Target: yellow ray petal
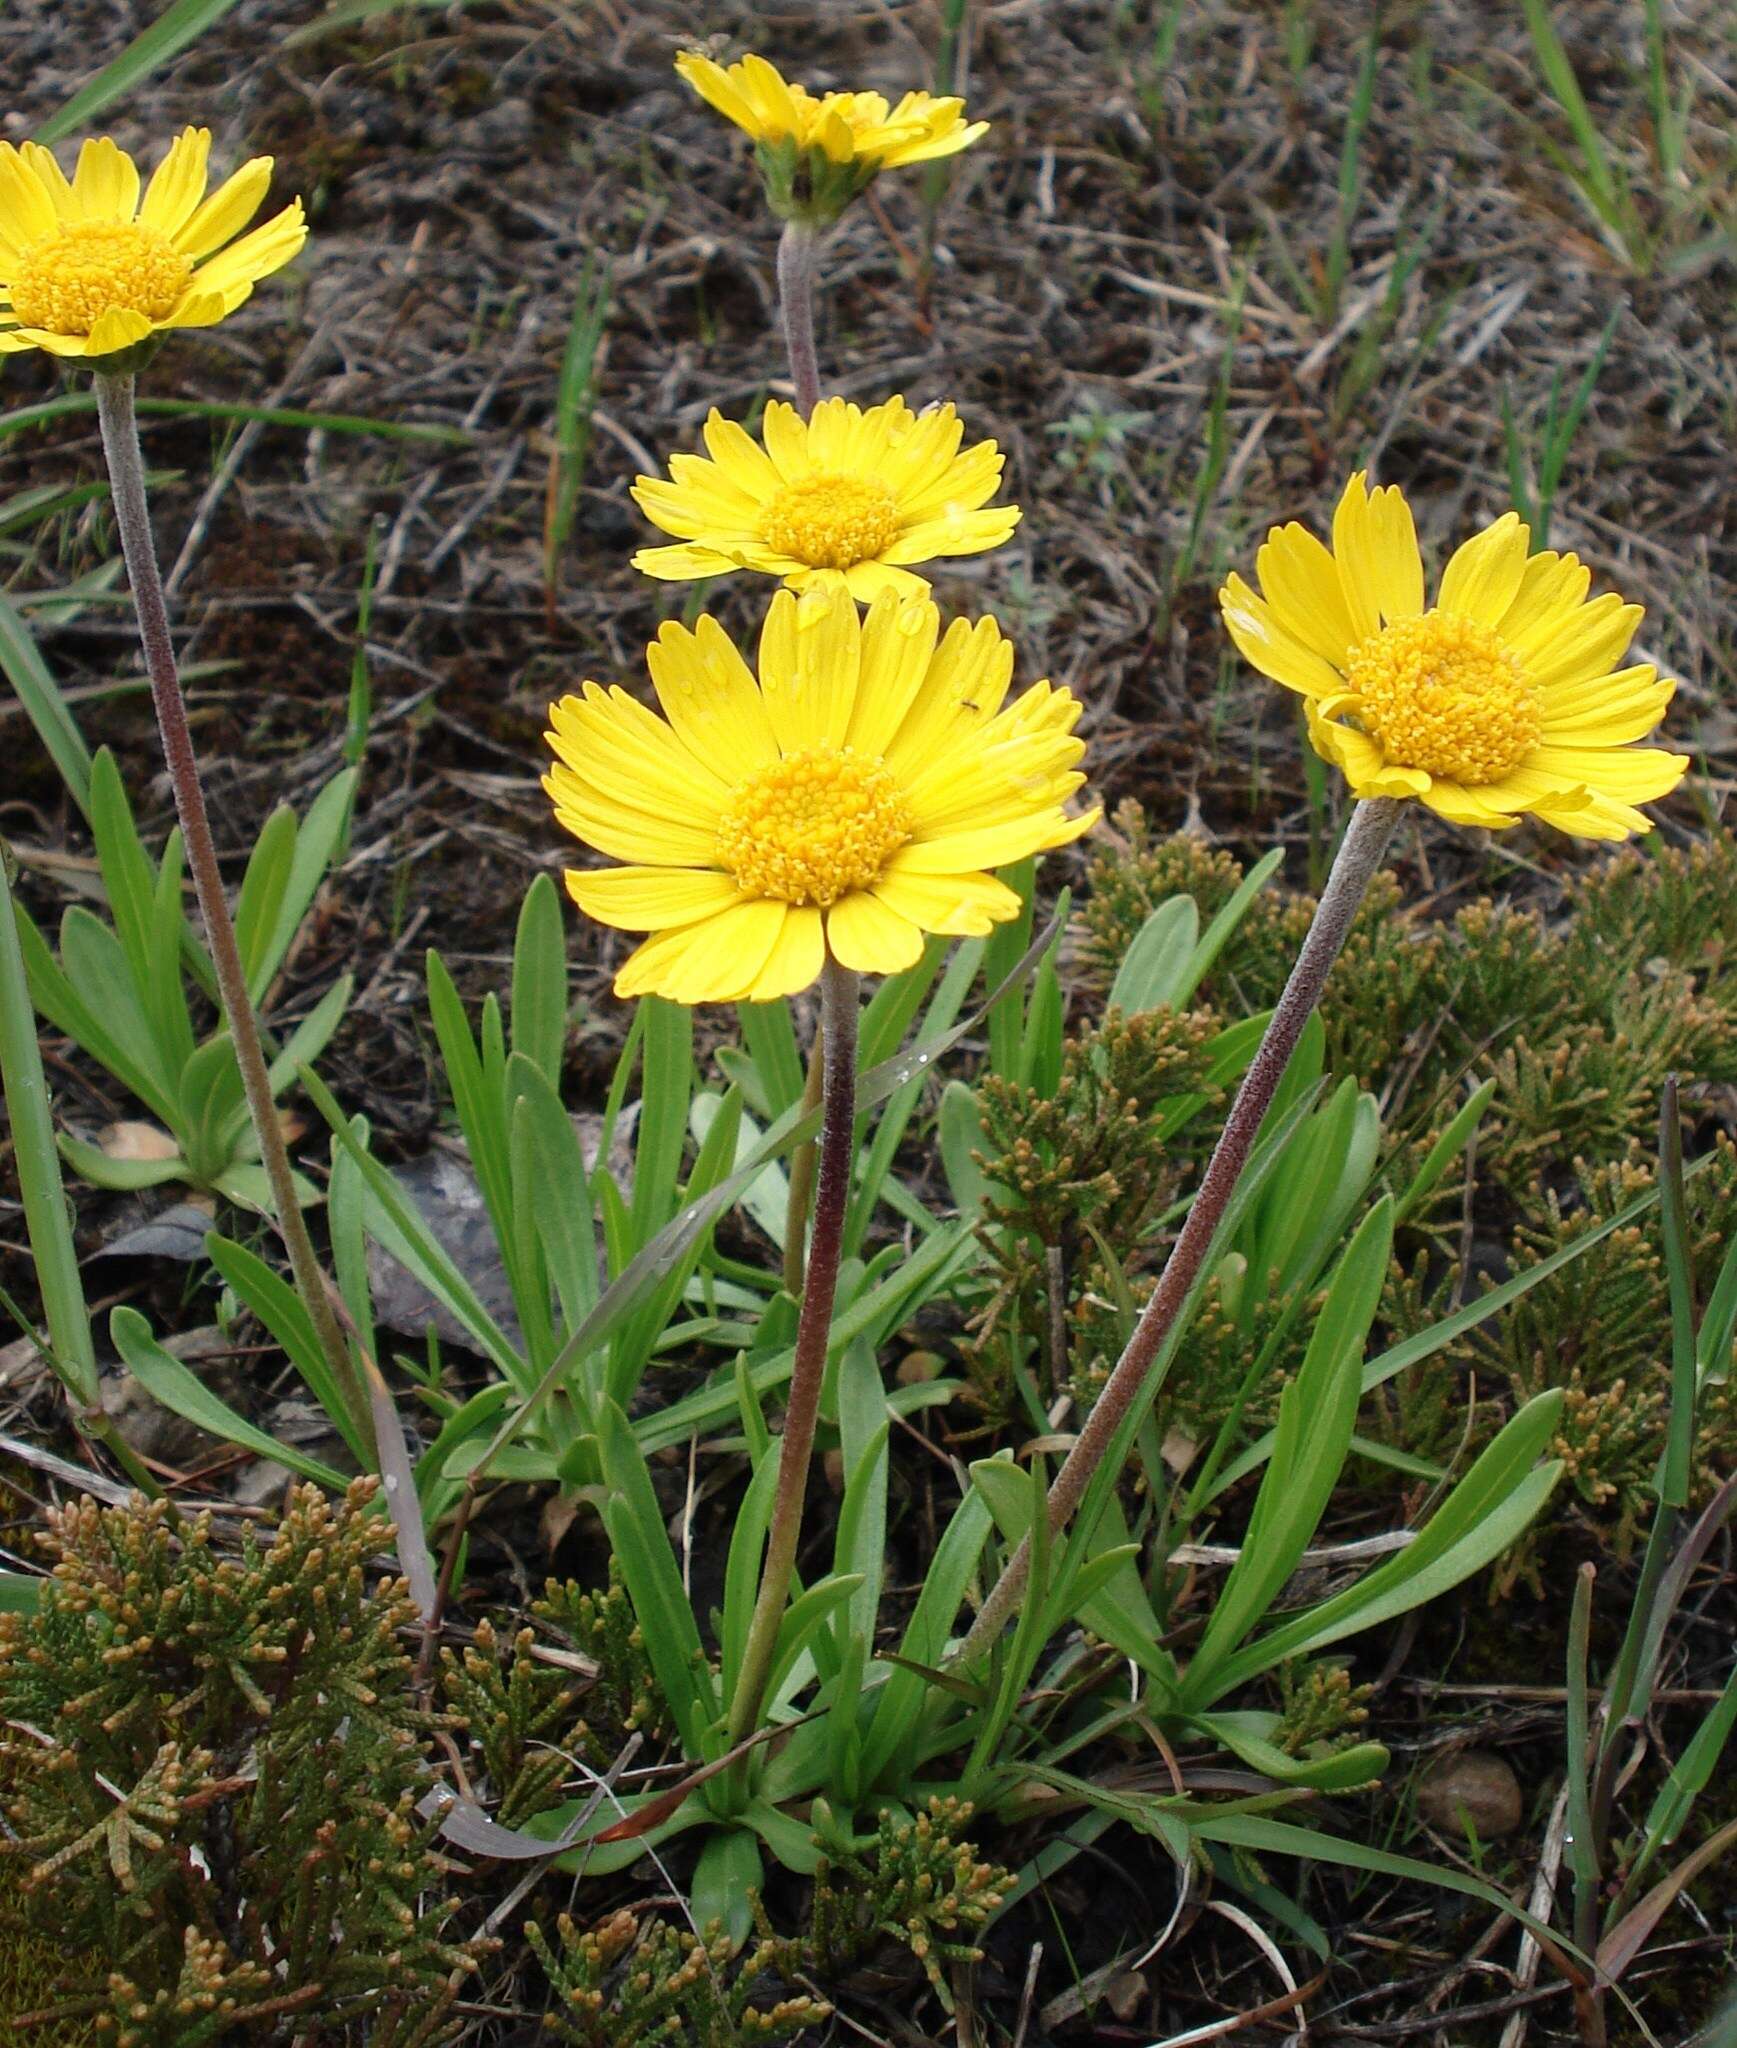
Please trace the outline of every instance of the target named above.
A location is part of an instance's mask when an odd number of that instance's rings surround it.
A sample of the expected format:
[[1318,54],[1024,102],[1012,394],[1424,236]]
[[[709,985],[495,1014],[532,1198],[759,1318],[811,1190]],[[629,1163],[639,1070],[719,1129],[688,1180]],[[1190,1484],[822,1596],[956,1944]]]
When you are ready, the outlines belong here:
[[[302,204],[298,198],[259,228],[224,247],[198,270],[196,281],[202,290],[221,291],[243,284],[252,284],[284,267],[303,248],[308,235]],[[198,216],[185,232],[190,234]]]
[[1660,749],[1628,746],[1610,748],[1541,744],[1527,757],[1526,767],[1581,782],[1595,795],[1631,805],[1656,800],[1675,789],[1690,766],[1689,756]]
[[704,614],[693,633],[673,622],[665,622],[646,655],[660,704],[674,732],[707,775],[719,777],[726,785],[744,782],[777,759],[778,748],[774,730],[750,671],[716,620]]
[[770,62],[751,52],[735,68],[756,109],[765,132],[774,139],[797,132],[801,124],[801,104],[794,89]]
[[1414,797],[1425,793],[1433,780],[1427,772],[1387,762],[1379,744],[1361,732],[1327,718],[1313,718],[1310,723],[1310,736],[1317,752],[1340,768],[1357,796]]
[[1365,472],[1356,472],[1349,481],[1336,510],[1333,523],[1333,548],[1345,601],[1360,640],[1378,624],[1415,616],[1423,609],[1423,575],[1410,508],[1396,485],[1369,492]]
[[1658,680],[1651,664],[1642,664],[1599,678],[1556,687],[1546,693],[1543,709],[1543,737],[1553,745],[1615,745],[1637,740],[1654,729],[1676,689],[1673,680]]
[[194,262],[226,244],[248,224],[263,201],[270,182],[274,159],[260,156],[245,163],[199,205],[172,238],[176,247]]
[[1343,690],[1343,678],[1321,655],[1286,630],[1267,606],[1239,575],[1232,574],[1218,594],[1225,624],[1237,648],[1258,672],[1306,696],[1331,695]]
[[1004,472],[1004,459],[993,441],[981,442],[963,452],[919,485],[897,493],[901,520],[914,523],[954,512],[982,507],[1000,486]]
[[119,222],[132,220],[137,212],[140,184],[139,173],[131,158],[107,136],[87,139],[82,145],[71,184],[73,201],[83,219],[94,222]]
[[1277,625],[1294,639],[1338,669],[1342,669],[1357,638],[1333,556],[1319,538],[1296,521],[1273,529],[1257,555],[1256,566],[1261,592]]
[[709,454],[727,479],[756,501],[764,503],[782,487],[782,479],[770,458],[739,423],[728,421],[714,408],[708,416],[702,433]]
[[923,951],[923,936],[915,923],[875,895],[859,891],[842,897],[829,908],[826,917],[827,946],[840,964],[859,972],[885,974],[899,973],[916,963]]
[[93,323],[85,340],[84,354],[88,357],[101,357],[134,346],[153,332],[154,324],[147,315],[127,308],[112,308],[101,313]]
[[671,485],[690,495],[695,503],[717,508],[720,514],[750,525],[757,521],[763,509],[763,500],[735,480],[716,462],[706,457],[677,452],[668,459]]
[[147,225],[172,238],[184,227],[200,203],[206,191],[211,134],[208,129],[190,127],[177,136],[147,186],[139,216]]
[[767,403],[762,423],[762,436],[766,451],[778,473],[781,483],[797,482],[807,477],[814,467],[810,457],[807,425],[794,407],[782,401],[774,400]]
[[715,858],[716,832],[684,820],[669,820],[618,802],[607,804],[557,769],[543,777],[543,787],[553,801],[557,822],[583,842],[614,861],[672,867],[703,867]]
[[950,403],[914,417],[908,429],[892,443],[882,474],[903,504],[931,487],[945,475],[963,440],[964,424]]
[[191,288],[157,325],[164,329],[199,328],[216,324],[233,312],[251,296],[253,287],[249,284],[234,287],[223,293],[210,293]]
[[991,616],[975,622],[955,618],[940,640],[921,685],[892,738],[883,749],[888,764],[903,781],[916,778],[959,729],[967,707],[980,697],[997,699],[1005,691],[1013,663],[1013,649]]
[[64,335],[48,330],[25,326],[13,330],[13,340],[43,349],[47,352],[68,359],[82,358],[88,352],[87,337],[80,335]]
[[1370,551],[1366,537],[1369,523],[1366,472],[1358,471],[1350,477],[1336,507],[1332,524],[1332,550],[1346,608],[1352,622],[1354,642],[1360,642],[1378,631],[1381,623],[1377,595],[1366,567]]
[[855,602],[846,591],[835,587],[797,596],[780,591],[768,611],[759,649],[759,679],[767,715],[783,753],[824,744],[840,745],[848,731],[855,702],[860,664],[861,629]]
[[716,111],[751,135],[758,137],[761,131],[758,116],[752,103],[736,85],[725,69],[700,53],[683,51],[675,59],[676,70]]
[[1432,779],[1429,788],[1421,793],[1420,800],[1431,809],[1456,825],[1496,830],[1506,829],[1518,822],[1517,814],[1500,811],[1482,801],[1478,793],[1442,779]]
[[886,592],[873,601],[863,625],[858,686],[847,741],[858,752],[875,758],[885,754],[924,680],[939,637],[939,612],[931,602],[902,600],[896,593]]
[[617,687],[606,692],[587,682],[580,698],[565,698],[551,713],[550,745],[578,780],[590,787],[594,801],[621,802],[714,827],[729,791],[714,762],[697,760],[665,722]]
[[618,992],[653,993],[687,1005],[742,999],[753,984],[778,939],[788,915],[788,906],[779,901],[763,899],[738,903],[697,923],[667,933],[643,946],[617,977]]
[[803,991],[819,977],[825,958],[822,912],[811,907],[791,907],[780,933],[744,999],[766,1003]]
[[0,143],[0,236],[4,237],[10,262],[34,244],[55,235],[61,220],[49,191],[45,187],[33,160],[35,156],[48,157],[48,152],[30,144],[22,154],[9,143]]
[[1497,626],[1503,641],[1524,657],[1534,646],[1553,636],[1585,599],[1591,572],[1571,554],[1562,555],[1549,550],[1528,558],[1516,595]]
[[1438,599],[1439,609],[1469,617],[1492,628],[1497,628],[1518,594],[1523,580],[1530,538],[1529,529],[1510,511],[1458,548],[1444,571]]
[[[881,561],[865,561],[856,564],[842,574],[841,581],[858,603],[871,604],[882,595],[889,593],[906,601],[927,598],[931,588],[928,580],[913,571]],[[795,585],[822,577],[836,576],[838,572],[810,572],[809,577],[788,579]]]
[[1624,603],[1615,593],[1607,593],[1577,609],[1553,635],[1534,646],[1526,658],[1528,674],[1546,691],[1609,673],[1624,653],[1644,614],[1640,606]]
[[566,870],[565,879],[571,898],[589,917],[613,927],[642,931],[653,931],[686,925],[731,906],[740,899],[734,880],[722,872],[637,865],[594,870]]
[[724,537],[745,539],[758,538],[749,520],[723,501],[700,493],[690,483],[674,484],[650,477],[637,478],[629,494],[646,517],[661,530],[688,541],[703,539],[712,545]]
[[895,862],[874,886],[874,896],[924,930],[951,936],[981,936],[1020,913],[1020,897],[998,879],[983,873],[939,875],[915,874],[900,869]]
[[933,840],[918,840],[900,850],[888,867],[901,873],[939,875],[996,869],[1077,836],[1095,822],[1095,813],[1083,821],[1030,814],[993,826],[952,833]]
[[860,408],[842,397],[835,396],[822,399],[815,407],[807,423],[807,454],[814,468],[823,471],[852,467],[852,446],[863,417]]
[[962,511],[945,517],[922,522],[901,533],[878,557],[883,565],[901,566],[933,560],[945,556],[960,556],[989,551],[1005,543],[1019,523],[1022,515],[1018,506],[1005,506],[976,511]]
[[654,580],[671,581],[697,580],[727,573],[742,565],[735,557],[696,543],[675,544],[638,550],[631,558],[631,566]]

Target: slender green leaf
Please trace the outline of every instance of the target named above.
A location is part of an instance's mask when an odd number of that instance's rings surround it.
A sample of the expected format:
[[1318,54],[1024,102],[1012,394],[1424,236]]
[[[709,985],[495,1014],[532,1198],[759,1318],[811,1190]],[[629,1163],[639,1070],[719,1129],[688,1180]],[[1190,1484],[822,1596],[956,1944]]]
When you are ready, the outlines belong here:
[[279,1344],[363,1469],[374,1467],[372,1432],[367,1416],[350,1414],[343,1390],[332,1371],[311,1318],[295,1290],[250,1250],[214,1231],[206,1235],[206,1251],[220,1275]]
[[648,996],[640,1006],[646,1014],[642,1066],[642,1090],[631,1204],[635,1252],[671,1219],[677,1204],[681,1163],[686,1144],[689,1103],[695,1078],[692,1047],[693,1013],[684,1006]]
[[1385,1281],[1392,1240],[1392,1203],[1384,1199],[1371,1210],[1343,1254],[1300,1369],[1281,1399],[1275,1446],[1237,1559],[1214,1604],[1210,1621],[1184,1680],[1184,1697],[1201,1702],[1217,1697],[1216,1675],[1235,1647],[1267,1613],[1296,1568],[1323,1515],[1348,1453],[1359,1397],[1362,1353]]
[[765,1882],[758,1838],[746,1828],[732,1827],[711,1830],[702,1847],[690,1881],[688,1904],[696,1926],[704,1928],[714,1923],[721,1924],[734,1950],[742,1948],[753,1928],[753,1905]]
[[236,940],[250,996],[256,1006],[262,1001],[274,969],[267,950],[287,895],[298,835],[295,814],[287,804],[280,804],[270,814],[255,841],[235,904],[234,924]]
[[1231,896],[1213,918],[1195,948],[1185,973],[1178,984],[1173,1000],[1176,1008],[1185,1005],[1211,970],[1223,949],[1242,922],[1254,898],[1283,863],[1283,847],[1275,847],[1250,869]]
[[[1654,1207],[1658,1199],[1656,1189],[1637,1197],[1616,1213],[1554,1253],[1449,1316],[1391,1346],[1363,1367],[1362,1387],[1364,1394],[1447,1346],[1466,1331],[1494,1316],[1616,1231],[1628,1227]],[[1273,1434],[1268,1431],[1220,1473],[1208,1498],[1215,1498],[1257,1468],[1272,1454]],[[1689,1178],[1702,1170],[1703,1161],[1690,1169]]]
[[279,1464],[337,1493],[348,1483],[336,1469],[265,1433],[233,1410],[155,1339],[145,1318],[131,1307],[119,1306],[110,1313],[110,1333],[116,1349],[145,1390],[161,1404],[209,1434]]
[[552,878],[545,872],[534,879],[524,898],[515,940],[510,1024],[513,1051],[531,1062],[554,1089],[559,1088],[564,1057],[568,1011],[567,964],[560,901]]
[[864,1785],[875,1786],[898,1754],[906,1753],[928,1689],[919,1668],[940,1666],[951,1631],[994,1521],[981,1491],[973,1486],[960,1501],[931,1558],[900,1647],[901,1660],[876,1695],[871,1721],[863,1744],[861,1768]]
[[[1542,1395],[1517,1414],[1410,1544],[1344,1592],[1282,1624],[1229,1659],[1216,1676],[1215,1697],[1221,1697],[1287,1658],[1307,1655],[1438,1597],[1497,1557],[1525,1531],[1559,1481],[1562,1469],[1559,1460],[1532,1467],[1533,1459],[1560,1408],[1559,1390],[1544,1414],[1534,1413],[1553,1398]],[[1521,1446],[1525,1447],[1525,1463],[1515,1471]]]
[[78,1259],[56,1151],[50,1100],[35,1024],[18,920],[14,919],[5,861],[0,857],[0,1082],[11,1132],[13,1160],[55,1370],[79,1405],[92,1409],[100,1404],[100,1384]]
[[1129,1017],[1163,1006],[1176,1007],[1186,984],[1199,940],[1199,910],[1193,898],[1185,894],[1171,897],[1156,907],[1133,939],[1113,981],[1107,1003]]
[[597,1418],[599,1447],[610,1496],[603,1509],[610,1538],[640,1622],[644,1644],[666,1703],[681,1735],[686,1755],[694,1761],[706,1760],[706,1744],[719,1710],[691,1609],[667,1537],[652,1481],[625,1415],[612,1402],[604,1400]]

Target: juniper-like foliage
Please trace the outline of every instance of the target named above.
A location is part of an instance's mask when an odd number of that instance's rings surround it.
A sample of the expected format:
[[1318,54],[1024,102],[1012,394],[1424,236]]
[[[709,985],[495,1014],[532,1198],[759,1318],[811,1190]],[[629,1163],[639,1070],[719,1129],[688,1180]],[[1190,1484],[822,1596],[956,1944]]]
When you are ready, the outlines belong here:
[[452,1910],[429,1824],[415,1810],[428,1781],[428,1719],[415,1708],[401,1632],[414,1613],[403,1584],[371,1569],[387,1533],[370,1511],[371,1483],[360,1482],[337,1504],[310,1487],[295,1493],[269,1545],[247,1537],[237,1555],[223,1552],[209,1517],[178,1521],[165,1502],[102,1510],[87,1500],[50,1516],[45,1541],[58,1559],[36,1614],[0,1616],[0,1879],[26,1926],[102,1963],[96,1982],[69,1963],[68,2014],[88,2013],[117,2048],[182,2048],[336,2038],[364,2014],[388,2018],[404,2048],[425,2048],[475,1952],[445,1938]]

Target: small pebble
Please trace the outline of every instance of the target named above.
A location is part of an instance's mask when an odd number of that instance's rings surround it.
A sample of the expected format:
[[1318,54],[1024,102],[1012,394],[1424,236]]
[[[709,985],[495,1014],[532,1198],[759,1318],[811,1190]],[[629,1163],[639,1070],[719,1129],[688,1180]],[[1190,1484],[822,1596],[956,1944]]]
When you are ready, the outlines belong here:
[[1521,1786],[1512,1768],[1501,1756],[1486,1750],[1464,1748],[1439,1757],[1426,1768],[1417,1782],[1416,1800],[1419,1813],[1429,1825],[1448,1833],[1475,1834],[1480,1841],[1496,1840],[1516,1832],[1524,1818]]

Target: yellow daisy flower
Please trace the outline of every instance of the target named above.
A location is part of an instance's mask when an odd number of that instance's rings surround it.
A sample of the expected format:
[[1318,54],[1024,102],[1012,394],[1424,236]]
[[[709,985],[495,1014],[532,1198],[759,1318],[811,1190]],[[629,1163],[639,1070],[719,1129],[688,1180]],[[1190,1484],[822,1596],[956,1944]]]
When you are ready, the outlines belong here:
[[706,101],[753,139],[776,212],[807,212],[831,219],[882,170],[936,160],[961,152],[988,131],[986,122],[966,122],[962,99],[908,91],[895,106],[875,92],[828,92],[820,96],[786,80],[769,61],[752,54],[726,67],[697,52],[684,52],[675,59],[678,72]]
[[681,544],[640,550],[633,566],[658,580],[691,580],[744,568],[780,576],[791,589],[844,585],[865,604],[886,590],[921,596],[930,586],[907,565],[992,550],[1008,538],[1021,517],[1019,507],[985,505],[1000,485],[1004,459],[992,440],[961,450],[964,427],[951,404],[916,414],[898,397],[866,410],[840,398],[823,399],[806,422],[796,408],[777,400],[766,406],[759,445],[741,426],[712,411],[703,431],[710,458],[678,454],[670,459],[671,482],[640,476],[631,494],[650,520]]
[[614,987],[624,997],[653,994],[684,1003],[778,999],[815,981],[828,950],[845,968],[893,974],[918,960],[926,933],[981,935],[1018,912],[1019,898],[989,870],[1079,837],[1100,813],[1069,816],[1063,806],[1082,782],[1077,700],[1041,681],[1007,705],[1014,653],[993,618],[941,628],[936,607],[883,594],[860,619],[854,600],[837,589],[801,598],[779,591],[763,625],[757,679],[714,618],[703,616],[694,631],[666,622],[647,655],[663,718],[621,691],[590,682],[552,708],[549,741],[558,763],[543,780],[561,825],[621,866],[567,873],[568,891],[587,914],[610,926],[653,934],[622,966]]
[[270,156],[252,159],[206,197],[210,131],[190,128],[177,137],[141,195],[140,173],[130,157],[107,137],[85,141],[70,182],[48,150],[34,143],[0,145],[0,353],[39,348],[63,357],[101,358],[125,350],[166,329],[212,326],[242,305],[258,281],[288,263],[304,244],[307,229],[299,199],[253,232],[234,240],[262,204],[274,164]]
[[1651,825],[1637,806],[1674,790],[1690,763],[1685,755],[1630,744],[1653,730],[1676,687],[1647,664],[1617,668],[1643,613],[1612,592],[1587,600],[1590,572],[1571,554],[1529,553],[1530,530],[1510,511],[1457,549],[1442,577],[1435,604],[1426,609],[1423,570],[1410,509],[1397,486],[1370,491],[1362,471],[1352,476],[1334,515],[1331,549],[1300,524],[1274,528],[1256,558],[1262,596],[1233,574],[1219,594],[1224,618],[1237,647],[1258,671],[1304,696],[1315,750],[1343,771],[1357,797],[1415,797],[1456,824],[1503,828],[1528,812],[1579,838],[1621,840]]

